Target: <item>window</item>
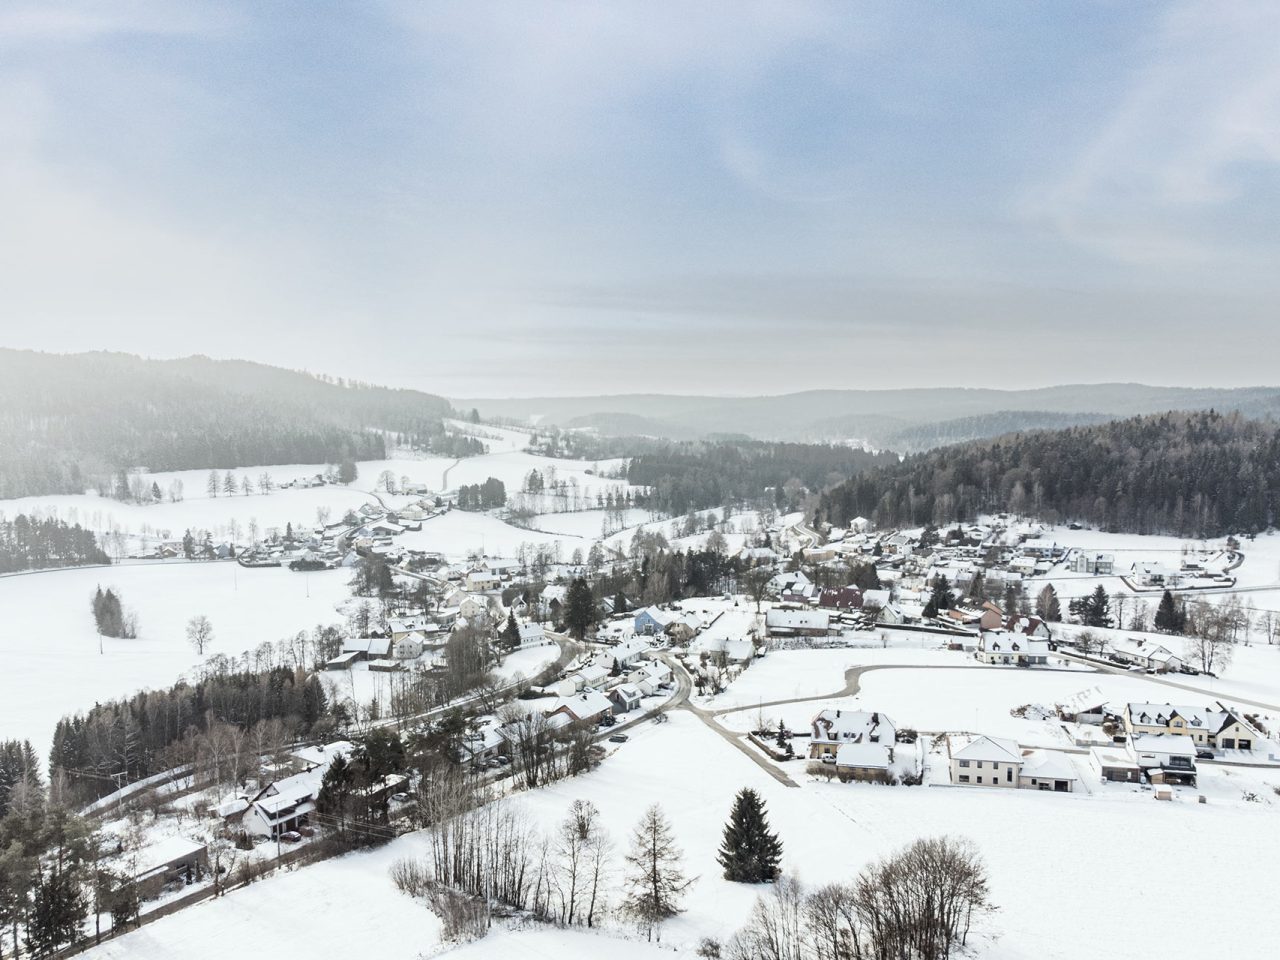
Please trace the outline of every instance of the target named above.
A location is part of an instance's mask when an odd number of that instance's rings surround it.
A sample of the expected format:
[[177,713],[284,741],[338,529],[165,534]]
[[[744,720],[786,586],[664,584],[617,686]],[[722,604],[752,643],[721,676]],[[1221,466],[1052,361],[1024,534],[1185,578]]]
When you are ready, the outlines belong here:
[[983,783],[983,777],[980,775],[976,777],[976,782],[980,784]]
[[1011,765],[1006,768],[1006,782],[1012,782],[1013,769]]
[[958,776],[958,781],[961,783],[969,783],[970,779],[969,775],[963,774]]
[[968,760],[962,759],[958,761],[959,767],[966,768],[970,766],[970,761]]
[[976,764],[977,768],[981,769],[983,765],[983,761],[980,760],[976,762]]

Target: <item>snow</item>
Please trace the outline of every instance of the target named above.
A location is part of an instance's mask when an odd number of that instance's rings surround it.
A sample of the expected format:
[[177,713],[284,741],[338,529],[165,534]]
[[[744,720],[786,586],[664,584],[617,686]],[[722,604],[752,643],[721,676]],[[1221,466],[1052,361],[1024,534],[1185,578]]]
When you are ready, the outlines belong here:
[[[0,578],[0,655],[6,667],[0,674],[0,703],[4,703],[0,737],[30,739],[38,755],[46,756],[57,720],[66,714],[87,710],[95,701],[127,695],[141,688],[169,686],[200,660],[186,640],[186,622],[196,614],[208,615],[215,634],[211,652],[233,657],[266,641],[273,642],[305,628],[341,621],[334,606],[349,596],[350,571],[328,571],[303,575],[280,568],[247,570],[234,563],[171,561],[162,563],[125,563],[106,568],[72,569]],[[130,640],[102,638],[102,656],[89,602],[98,585],[120,592],[125,608],[137,612],[140,637]]]
[[[595,772],[512,797],[539,831],[551,833],[576,798],[597,805],[621,857],[631,830],[649,804],[660,802],[674,829],[689,876],[696,876],[680,915],[661,926],[662,948],[636,943],[633,928],[611,926],[595,935],[536,927],[498,932],[449,954],[463,958],[519,956],[651,958],[670,950],[690,958],[701,936],[727,940],[746,919],[761,888],[723,881],[714,858],[733,795],[746,785],[760,792],[784,844],[784,867],[812,885],[853,878],[867,862],[897,850],[918,836],[957,835],[973,838],[989,869],[991,893],[1000,910],[980,926],[973,954],[994,960],[1030,957],[1070,960],[1083,956],[1142,955],[1151,929],[1178,929],[1179,937],[1161,940],[1161,958],[1195,960],[1205,956],[1256,956],[1271,902],[1270,866],[1280,854],[1280,837],[1271,827],[1277,810],[1274,796],[1253,771],[1205,774],[1237,785],[1216,791],[1209,805],[1198,805],[1182,794],[1172,803],[1155,803],[1149,793],[1126,787],[1064,795],[1025,791],[824,783],[806,778],[801,761],[783,766],[800,788],[782,785],[686,711],[674,711],[668,724],[639,723]],[[437,926],[425,908],[393,890],[386,871],[395,858],[423,851],[422,837],[410,834],[379,851],[350,855],[267,880],[156,922],[85,955],[95,958],[219,957],[229,955],[320,956],[366,951],[372,935],[384,960],[409,960],[433,952]],[[1232,864],[1232,922],[1189,925],[1184,897],[1144,897],[1142,924],[1133,921],[1134,865],[1170,876],[1214,876],[1220,863]],[[915,702],[904,704],[906,714],[918,713],[932,696],[932,686],[917,682]],[[1099,878],[1124,884],[1125,896],[1097,897]],[[1258,802],[1241,800],[1239,785],[1258,792]]]

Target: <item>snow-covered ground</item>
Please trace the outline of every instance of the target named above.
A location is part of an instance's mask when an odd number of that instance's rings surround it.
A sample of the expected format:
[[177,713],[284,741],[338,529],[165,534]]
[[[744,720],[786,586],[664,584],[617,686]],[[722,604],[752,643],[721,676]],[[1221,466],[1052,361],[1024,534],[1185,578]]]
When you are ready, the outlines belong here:
[[[246,570],[233,563],[170,563],[127,563],[105,568],[84,568],[0,578],[0,655],[6,667],[0,672],[0,738],[29,738],[38,754],[46,757],[55,723],[65,714],[90,708],[96,700],[127,695],[142,687],[166,687],[200,660],[186,639],[186,624],[193,615],[208,615],[215,633],[211,653],[235,656],[266,641],[272,642],[305,629],[342,620],[334,607],[349,596],[349,570],[296,574],[282,568]],[[102,639],[102,655],[89,603],[97,586],[112,587],[121,595],[126,608],[138,614],[139,638],[130,640]]]
[[[1217,956],[1258,957],[1272,900],[1271,865],[1280,854],[1280,835],[1270,827],[1278,810],[1274,793],[1250,802],[1222,795],[1205,806],[1185,800],[1157,804],[1148,793],[1127,789],[1065,795],[941,787],[891,787],[811,781],[793,764],[801,789],[784,787],[683,710],[666,725],[643,724],[593,773],[515,797],[534,827],[550,833],[576,798],[595,802],[619,848],[614,860],[618,867],[631,829],[649,803],[660,802],[676,832],[689,874],[698,878],[686,897],[685,912],[662,927],[663,950],[542,928],[504,933],[457,950],[457,957],[548,956],[691,957],[702,936],[725,940],[744,922],[761,888],[724,882],[713,859],[734,793],[746,785],[760,792],[784,844],[784,866],[812,884],[852,878],[870,860],[898,849],[916,837],[946,834],[972,837],[987,862],[992,898],[1001,910],[983,923],[973,955],[996,960],[1033,957],[1066,960],[1087,956],[1146,956],[1152,929],[1178,929],[1179,935],[1161,940],[1158,956],[1175,960]],[[410,835],[375,853],[355,854],[264,882],[161,920],[86,955],[93,957],[127,957],[334,954],[368,948],[370,930],[376,930],[378,955],[386,960],[411,960],[432,950],[436,926],[426,909],[396,893],[385,875],[391,861],[421,850],[421,838]],[[1221,864],[1231,864],[1232,922],[1189,923],[1185,898],[1144,896],[1135,875],[1217,877]],[[601,931],[635,937],[626,927]]]

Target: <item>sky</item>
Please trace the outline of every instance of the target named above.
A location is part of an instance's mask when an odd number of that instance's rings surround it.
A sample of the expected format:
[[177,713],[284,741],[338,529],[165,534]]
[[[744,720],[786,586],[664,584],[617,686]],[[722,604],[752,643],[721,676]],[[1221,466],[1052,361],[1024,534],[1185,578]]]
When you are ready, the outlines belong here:
[[1026,386],[1115,380],[1216,387],[1273,383],[1280,326],[1280,5],[1273,0],[1073,3],[529,2],[138,0],[8,0],[0,6],[0,345],[45,350],[113,349],[163,357],[203,352],[423,389],[455,398],[636,392],[763,394],[819,387]]

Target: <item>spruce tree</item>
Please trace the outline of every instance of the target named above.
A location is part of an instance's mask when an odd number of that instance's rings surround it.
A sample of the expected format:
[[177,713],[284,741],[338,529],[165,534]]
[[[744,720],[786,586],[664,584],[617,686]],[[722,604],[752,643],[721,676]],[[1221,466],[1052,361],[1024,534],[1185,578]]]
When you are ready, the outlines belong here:
[[514,611],[509,613],[503,632],[502,639],[504,644],[508,649],[513,650],[517,649],[520,645],[520,636],[519,627],[516,621]]
[[1163,594],[1154,618],[1154,625],[1157,631],[1171,633],[1181,632],[1184,626],[1185,619],[1174,598],[1170,591],[1166,589]]
[[582,641],[588,629],[596,622],[595,603],[589,586],[583,578],[574,579],[567,592],[564,617],[566,629],[577,639]]
[[776,834],[770,832],[764,803],[756,792],[749,788],[743,788],[736,796],[729,820],[725,827],[720,851],[717,858],[724,871],[724,877],[730,881],[752,883],[771,881],[779,875],[782,846]]

